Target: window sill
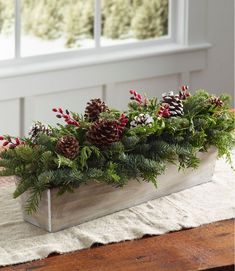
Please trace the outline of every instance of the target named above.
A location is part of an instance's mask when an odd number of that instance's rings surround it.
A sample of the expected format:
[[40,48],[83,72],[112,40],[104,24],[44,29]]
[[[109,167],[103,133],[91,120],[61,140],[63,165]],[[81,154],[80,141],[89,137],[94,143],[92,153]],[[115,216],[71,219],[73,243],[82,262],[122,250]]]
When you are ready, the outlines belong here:
[[185,53],[197,51],[206,50],[210,48],[211,44],[207,43],[203,43],[185,46],[174,43],[170,44],[157,46],[151,46],[142,48],[130,49],[119,51],[113,52],[92,54],[92,55],[60,60],[55,60],[48,62],[42,61],[31,63],[25,64],[23,60],[13,62],[14,64],[6,68],[0,67],[0,79],[5,78],[16,77],[48,72],[64,70],[85,67],[93,66],[118,62],[128,61],[145,58],[149,58],[159,56],[164,56],[182,53]]
[[175,44],[170,44],[162,46],[148,47],[116,52],[110,52],[95,54],[78,58],[67,58],[63,60],[46,61],[36,62],[29,64],[17,63],[13,66],[6,68],[0,68],[0,100],[17,99],[21,97],[25,97],[49,94],[71,90],[85,89],[100,86],[110,85],[122,82],[125,82],[176,74],[186,74],[195,71],[203,70],[206,66],[207,50],[212,46],[207,43],[203,43],[188,46],[184,46]]

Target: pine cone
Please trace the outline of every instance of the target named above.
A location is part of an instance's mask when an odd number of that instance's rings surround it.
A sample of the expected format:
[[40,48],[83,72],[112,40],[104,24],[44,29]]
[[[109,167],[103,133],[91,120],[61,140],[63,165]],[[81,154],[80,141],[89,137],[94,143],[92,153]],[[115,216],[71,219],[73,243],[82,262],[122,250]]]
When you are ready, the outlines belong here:
[[34,124],[33,124],[29,132],[29,134],[30,138],[33,143],[36,143],[38,138],[40,135],[41,134],[51,135],[52,131],[48,126],[41,123],[42,122],[38,122]]
[[219,107],[223,106],[224,103],[223,102],[219,97],[211,97],[209,100],[209,102],[213,105],[219,106]]
[[154,120],[153,119],[149,114],[139,114],[137,117],[136,115],[132,121],[131,120],[130,126],[132,127],[136,127],[138,125],[147,126],[151,126]]
[[167,104],[169,105],[169,111],[172,117],[173,116],[182,116],[184,114],[183,109],[183,105],[182,101],[179,97],[179,95],[174,95],[173,91],[171,91],[166,94],[162,94],[163,100],[161,103],[162,105]]
[[109,109],[108,108],[105,103],[100,100],[102,99],[96,98],[98,99],[93,99],[88,102],[85,111],[85,117],[89,119],[91,121],[96,121],[99,117],[100,113],[105,112]]
[[79,151],[79,143],[77,139],[73,136],[67,135],[68,136],[64,136],[59,139],[56,146],[56,151],[61,154],[67,158],[71,159],[71,160],[75,158],[78,155]]
[[115,120],[107,120],[103,119],[105,120],[99,120],[93,123],[90,127],[87,133],[87,140],[91,143],[100,146],[105,146],[117,141],[119,141],[120,137],[122,133],[123,127],[121,127],[119,121]]

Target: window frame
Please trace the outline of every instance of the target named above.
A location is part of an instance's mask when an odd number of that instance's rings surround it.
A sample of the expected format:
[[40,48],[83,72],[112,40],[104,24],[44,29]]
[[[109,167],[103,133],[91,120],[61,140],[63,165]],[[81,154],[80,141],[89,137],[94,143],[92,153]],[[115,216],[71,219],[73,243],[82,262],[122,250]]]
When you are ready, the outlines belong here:
[[114,52],[120,52],[133,49],[164,45],[171,44],[177,41],[178,31],[178,15],[177,13],[179,2],[186,0],[169,0],[168,27],[168,34],[162,37],[154,39],[143,40],[135,42],[130,42],[123,44],[117,44],[105,46],[101,46],[101,0],[94,0],[94,39],[95,43],[94,48],[86,48],[72,49],[65,52],[46,53],[39,55],[22,57],[21,54],[21,0],[13,0],[15,7],[15,21],[14,25],[15,47],[15,57],[11,59],[0,60],[0,67],[10,67],[14,65],[19,65],[39,63],[45,63],[45,61],[49,63],[56,60],[61,60],[61,61],[70,59],[86,57],[92,55],[96,56],[102,54]]

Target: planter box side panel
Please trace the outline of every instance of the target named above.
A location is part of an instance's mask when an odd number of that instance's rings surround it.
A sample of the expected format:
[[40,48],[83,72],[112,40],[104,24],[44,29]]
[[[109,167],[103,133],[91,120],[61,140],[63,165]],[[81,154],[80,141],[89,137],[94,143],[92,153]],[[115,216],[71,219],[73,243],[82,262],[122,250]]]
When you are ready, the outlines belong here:
[[159,176],[157,190],[152,183],[142,182],[138,182],[135,180],[130,180],[126,186],[122,188],[115,188],[109,185],[94,182],[80,187],[73,194],[65,194],[61,197],[57,197],[56,190],[51,193],[52,230],[57,231],[66,227],[75,225],[125,209],[148,201],[154,199],[176,192],[210,181],[213,174],[216,160],[217,152],[213,149],[206,153],[201,153],[199,154],[201,161],[199,168],[195,170],[189,169],[179,172],[176,166],[170,164],[165,175]]
[[[159,176],[157,190],[152,183],[142,182],[138,182],[135,180],[130,180],[126,186],[122,188],[116,188],[106,184],[102,183],[91,182],[78,188],[72,193],[66,193],[61,196],[57,196],[57,189],[49,190],[43,194],[42,200],[39,207],[38,212],[31,217],[24,213],[24,219],[33,224],[52,232],[58,231],[106,215],[164,196],[176,192],[210,181],[213,174],[217,153],[213,148],[207,153],[198,153],[201,160],[200,167],[196,170],[189,169],[179,172],[176,166],[169,164],[165,175]],[[23,203],[27,198],[27,193],[24,194]]]
[[206,153],[199,153],[198,156],[200,159],[200,166],[196,169],[189,169],[178,171],[177,167],[171,164],[167,169],[165,175],[159,176],[158,183],[158,192],[163,196],[168,195],[172,193],[178,192],[185,189],[211,181],[213,175],[217,157],[217,152],[213,147]]
[[41,200],[38,207],[37,212],[30,215],[25,211],[25,208],[26,202],[30,195],[28,194],[30,193],[24,193],[21,198],[22,205],[23,215],[24,220],[34,225],[44,229],[50,232],[52,231],[51,224],[51,207],[50,194],[50,190],[48,190],[43,192]]

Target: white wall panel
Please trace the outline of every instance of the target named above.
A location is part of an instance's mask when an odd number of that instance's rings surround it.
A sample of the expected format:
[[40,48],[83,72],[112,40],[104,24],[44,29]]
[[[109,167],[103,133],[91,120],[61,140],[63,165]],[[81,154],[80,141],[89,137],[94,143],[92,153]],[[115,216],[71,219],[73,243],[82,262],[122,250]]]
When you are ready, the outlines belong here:
[[20,106],[20,99],[16,99],[12,100],[0,101],[0,135],[7,134],[9,134],[13,136],[19,136],[20,134],[20,121],[21,117]]
[[140,80],[125,82],[111,85],[107,85],[106,92],[105,97],[106,95],[106,101],[110,107],[113,107],[119,109],[126,109],[130,97],[129,90],[134,89],[143,94],[146,93],[150,97],[156,96],[160,98],[162,93],[171,90],[178,90],[180,83],[180,75],[172,75],[170,76],[165,76],[159,77]]
[[46,95],[42,95],[31,97],[25,99],[25,132],[27,132],[33,121],[38,120],[44,123],[55,124],[60,121],[56,116],[55,112],[52,112],[52,108],[57,107],[61,107],[68,110],[80,113],[83,113],[87,102],[91,99],[96,97],[98,98],[102,98],[102,87],[93,87],[95,88],[82,89],[69,91],[50,94]]
[[215,93],[227,92],[234,96],[234,0],[210,0],[208,1],[207,24],[207,40],[212,44],[212,48],[208,50],[208,58],[207,65],[205,69],[201,71],[195,71],[191,73],[191,86],[196,89],[203,88]]

